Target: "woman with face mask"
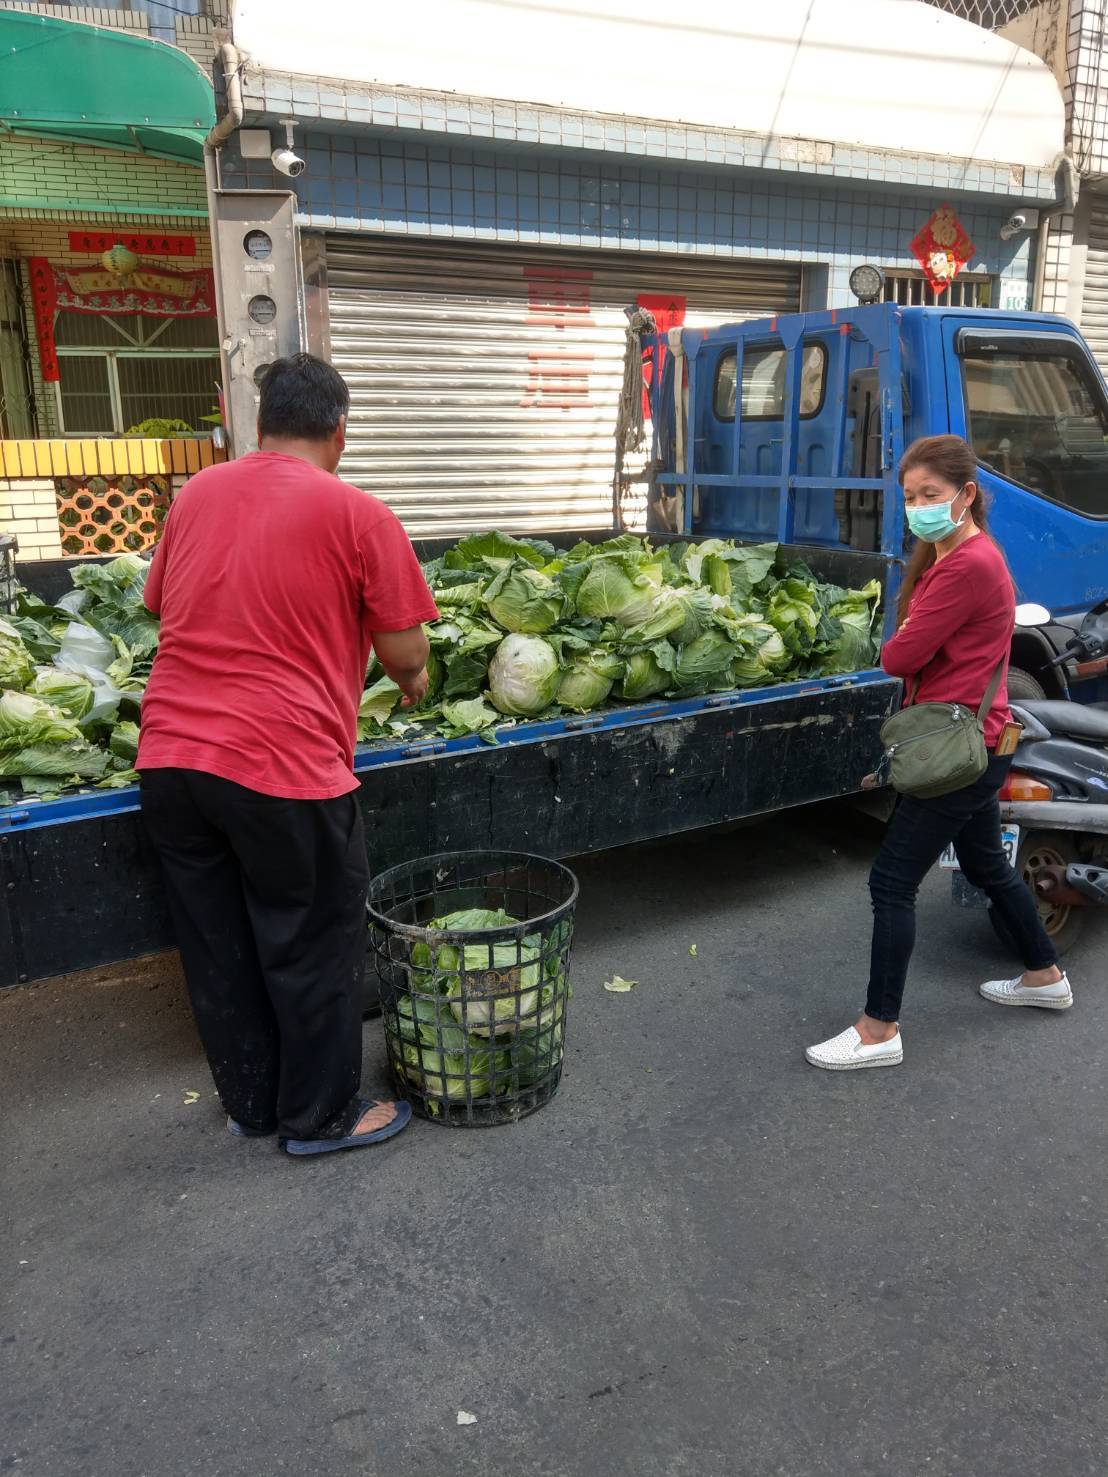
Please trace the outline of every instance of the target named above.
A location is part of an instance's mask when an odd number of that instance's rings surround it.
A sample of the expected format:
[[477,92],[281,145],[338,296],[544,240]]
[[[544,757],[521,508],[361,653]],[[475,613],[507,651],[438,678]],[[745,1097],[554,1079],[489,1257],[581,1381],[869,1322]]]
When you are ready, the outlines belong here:
[[1003,677],[986,718],[984,736],[991,757],[984,776],[969,786],[934,799],[901,797],[869,879],[875,917],[866,1008],[854,1027],[805,1051],[810,1064],[834,1071],[898,1065],[904,1057],[898,1023],[903,992],[915,936],[915,900],[920,882],[952,841],[967,881],[985,891],[1019,945],[1026,971],[1015,979],[983,983],[979,993],[993,1003],[1061,1010],[1073,1005],[1072,990],[1040,921],[1032,895],[1009,864],[1002,847],[998,792],[1013,761],[994,752],[1010,716],[1004,679],[1014,624],[1015,592],[1002,553],[986,532],[986,512],[976,480],[977,470],[973,449],[957,435],[920,438],[906,450],[899,469],[909,527],[917,542],[908,561],[899,600],[897,632],[882,650],[884,670],[917,685],[915,701],[957,703],[977,712],[1000,663]]

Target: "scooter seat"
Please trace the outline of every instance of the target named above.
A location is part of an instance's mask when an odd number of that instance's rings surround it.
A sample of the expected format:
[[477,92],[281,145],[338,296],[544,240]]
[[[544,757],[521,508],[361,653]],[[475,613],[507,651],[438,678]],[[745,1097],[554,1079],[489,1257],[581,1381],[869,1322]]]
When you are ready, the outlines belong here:
[[1075,702],[1040,699],[1018,699],[1018,706],[1024,710],[1050,730],[1052,734],[1092,740],[1099,743],[1108,743],[1108,711]]

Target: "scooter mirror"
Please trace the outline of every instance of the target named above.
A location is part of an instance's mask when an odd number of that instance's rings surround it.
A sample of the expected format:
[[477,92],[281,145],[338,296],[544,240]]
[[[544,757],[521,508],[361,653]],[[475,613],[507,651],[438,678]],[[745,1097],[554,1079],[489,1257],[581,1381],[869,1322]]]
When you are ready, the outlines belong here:
[[1050,623],[1051,619],[1050,611],[1044,606],[1033,603],[1017,605],[1015,613],[1015,623],[1021,627],[1039,627]]

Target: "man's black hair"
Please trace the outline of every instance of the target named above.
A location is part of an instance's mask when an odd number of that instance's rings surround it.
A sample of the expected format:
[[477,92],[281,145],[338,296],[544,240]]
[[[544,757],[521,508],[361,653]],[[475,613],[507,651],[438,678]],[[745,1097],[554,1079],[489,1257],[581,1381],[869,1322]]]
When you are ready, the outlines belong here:
[[260,436],[321,441],[328,439],[337,430],[340,419],[348,413],[350,399],[346,383],[332,366],[309,353],[298,353],[272,362],[261,381],[258,426]]

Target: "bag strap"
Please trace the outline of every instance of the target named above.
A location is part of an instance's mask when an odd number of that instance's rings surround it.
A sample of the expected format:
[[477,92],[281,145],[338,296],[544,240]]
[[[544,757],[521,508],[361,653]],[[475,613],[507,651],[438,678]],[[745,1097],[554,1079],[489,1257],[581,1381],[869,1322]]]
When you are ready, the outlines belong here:
[[[986,690],[977,714],[978,726],[983,727],[998,692],[1003,675],[1006,658],[1002,657],[998,662]],[[906,706],[914,705],[921,683],[921,674],[916,674],[909,682],[907,690],[907,699]]]
[[977,713],[977,719],[979,727],[983,728],[988,715],[999,690],[1004,671],[1006,658],[1002,655],[993,673]]

